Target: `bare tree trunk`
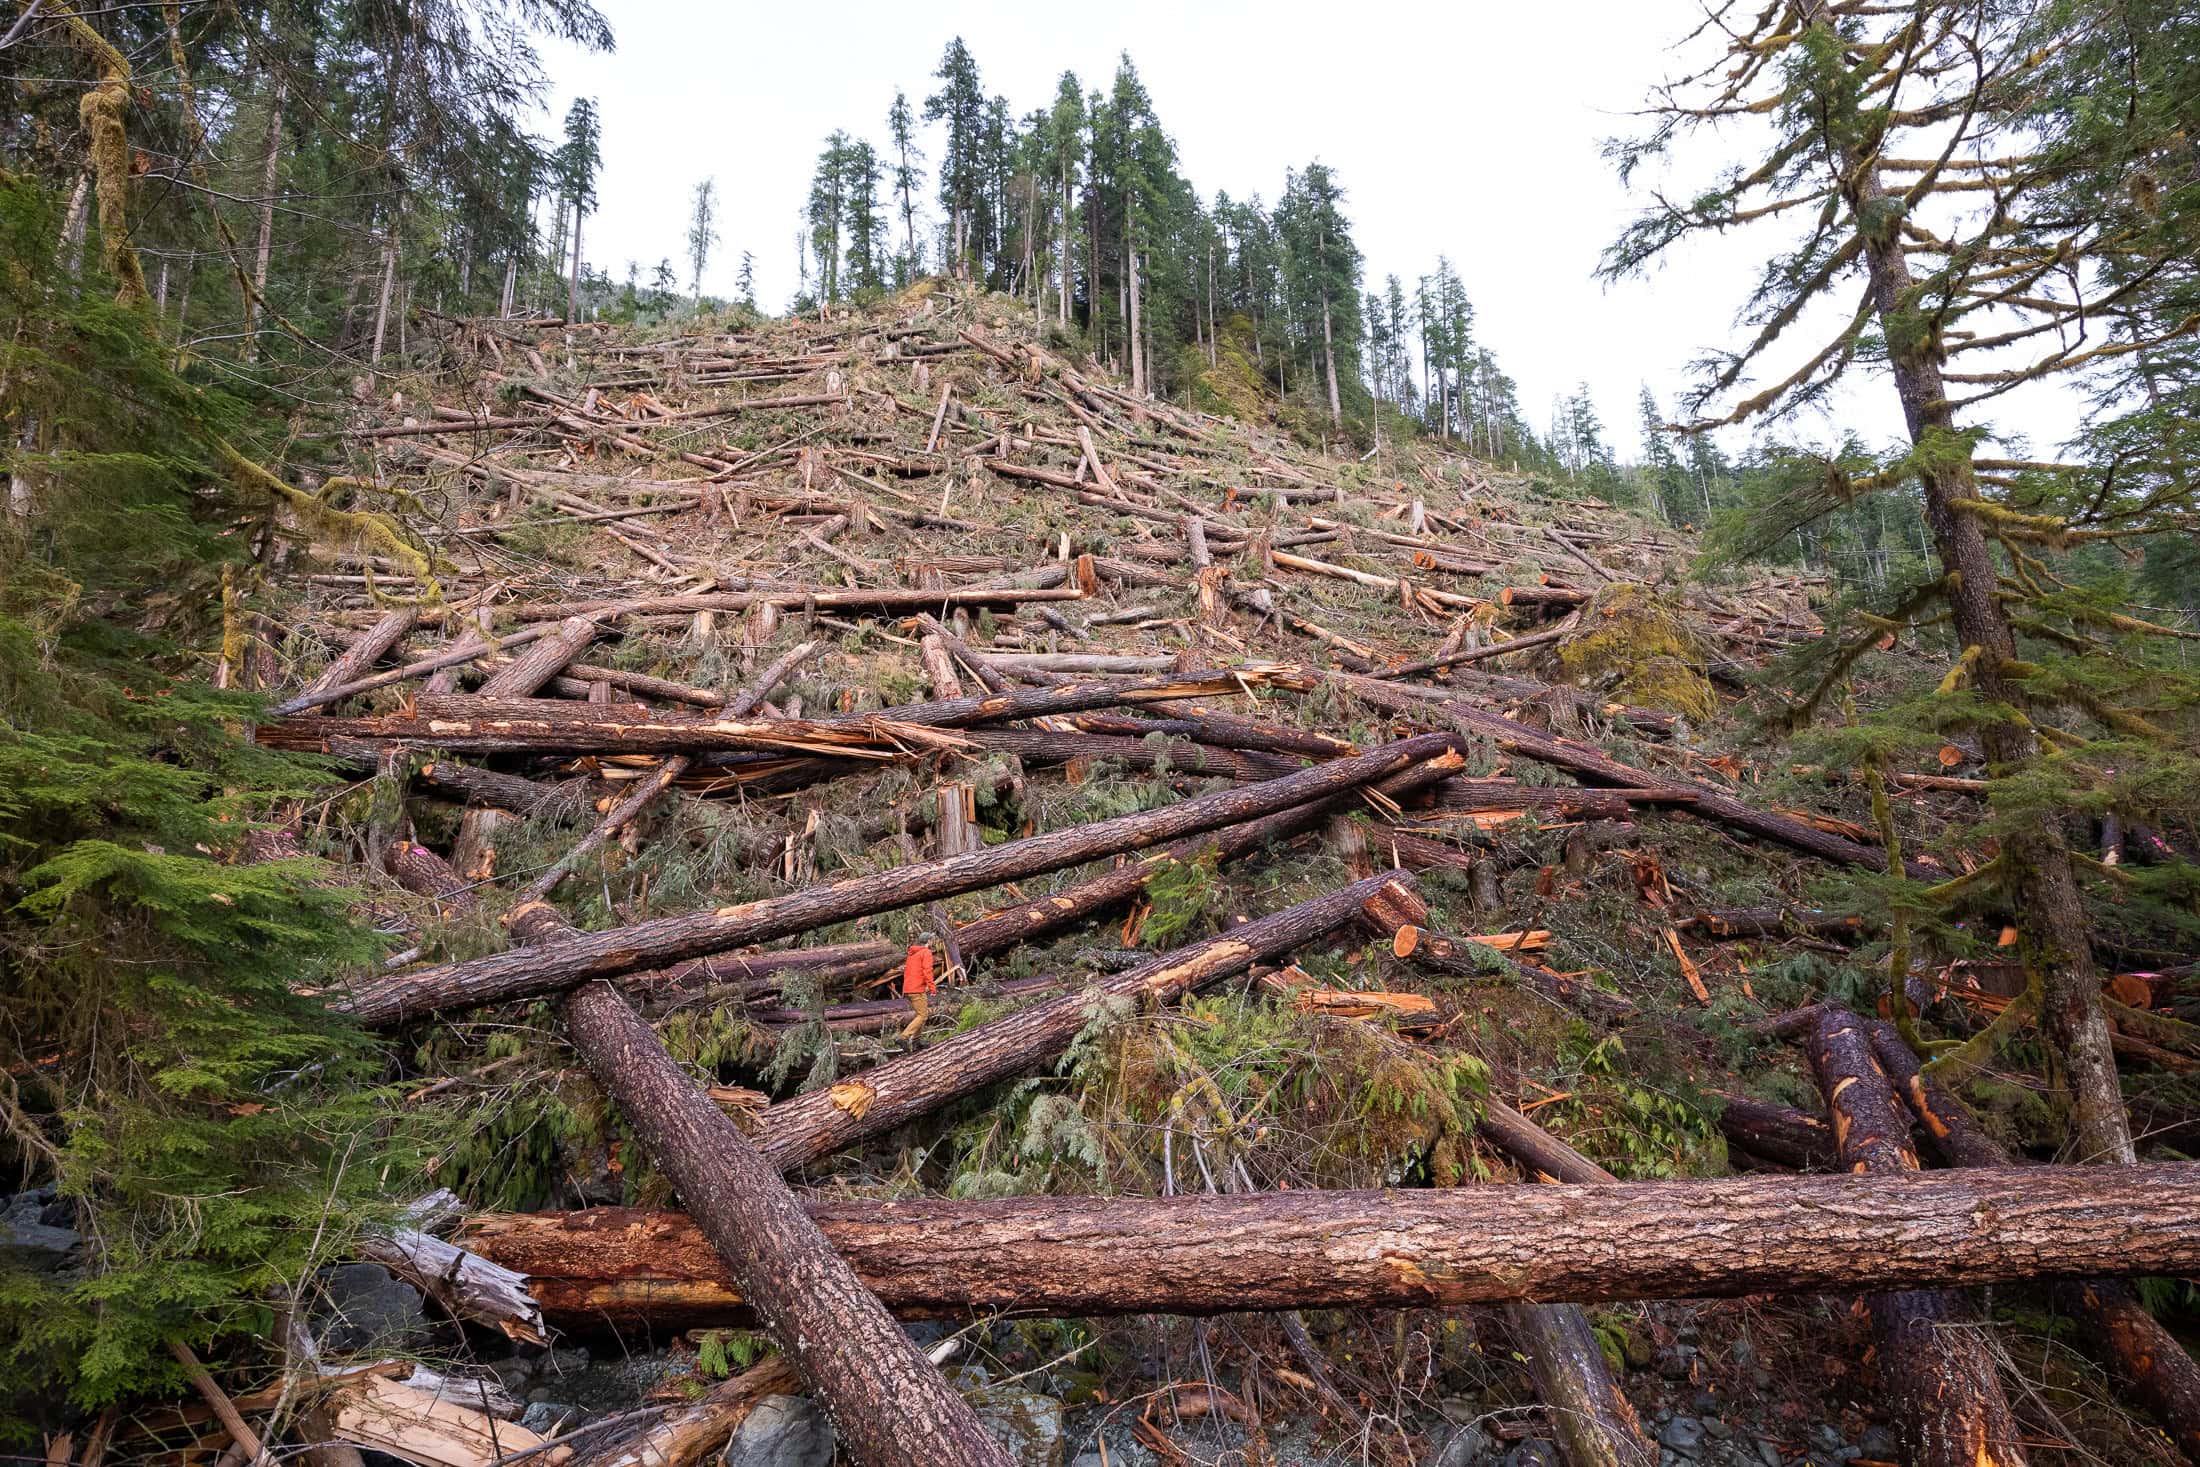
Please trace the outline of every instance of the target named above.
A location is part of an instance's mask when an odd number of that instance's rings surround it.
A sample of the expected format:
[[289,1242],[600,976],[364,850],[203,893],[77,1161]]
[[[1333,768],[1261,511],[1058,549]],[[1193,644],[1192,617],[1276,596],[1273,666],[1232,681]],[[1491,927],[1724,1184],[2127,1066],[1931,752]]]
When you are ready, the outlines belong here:
[[580,320],[578,292],[582,262],[582,228],[585,212],[576,200],[574,213],[568,303],[566,318],[569,323],[576,323]]
[[379,366],[382,356],[389,310],[395,281],[398,247],[396,210],[393,206],[387,229],[383,250],[383,273],[374,328],[372,348],[369,360],[371,366]]
[[1327,283],[1325,278],[1322,295],[1323,347],[1329,409],[1333,431],[1341,432],[1341,409],[1335,364],[1331,320],[1331,307]]
[[257,358],[256,315],[259,300],[264,296],[271,259],[275,187],[277,182],[282,128],[282,111],[287,93],[287,78],[278,78],[269,117],[261,183],[258,238],[252,290],[245,303],[245,340],[243,346],[244,359],[249,362]]
[[499,314],[500,318],[508,318],[512,312],[518,260],[516,251],[507,254],[507,266],[500,298]]
[[1067,153],[1065,148],[1061,173],[1061,215],[1058,227],[1060,255],[1060,294],[1058,302],[1058,323],[1065,331],[1069,324],[1069,304],[1072,285],[1072,266],[1070,250],[1071,206],[1071,194],[1068,180]]
[[[2061,1167],[1572,1184],[1132,1197],[1027,1196],[994,1200],[809,1200],[807,1209],[863,1281],[897,1314],[921,1318],[998,1311],[1053,1318],[1163,1312],[1191,1316],[1286,1309],[1451,1307],[1516,1300],[1580,1303],[1617,1299],[1708,1298],[2029,1283],[2048,1273],[2186,1276],[2200,1269],[2200,1170],[2186,1163],[2112,1172]],[[458,1240],[477,1256],[523,1273],[550,1323],[649,1324],[663,1330],[727,1322],[741,1305],[738,1281],[689,1219],[677,1213],[605,1208],[474,1217]]]
[[1126,210],[1125,239],[1125,263],[1128,295],[1129,335],[1128,345],[1133,393],[1139,396],[1147,395],[1149,385],[1146,376],[1143,346],[1144,330],[1137,253],[1132,241],[1128,214]]

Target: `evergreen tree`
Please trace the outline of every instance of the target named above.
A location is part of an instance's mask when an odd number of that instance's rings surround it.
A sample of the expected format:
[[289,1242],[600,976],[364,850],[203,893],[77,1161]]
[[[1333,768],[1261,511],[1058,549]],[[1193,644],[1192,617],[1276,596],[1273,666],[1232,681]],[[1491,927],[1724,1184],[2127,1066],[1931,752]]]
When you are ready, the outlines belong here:
[[881,289],[887,281],[887,217],[880,206],[879,191],[882,175],[878,157],[869,143],[858,139],[848,145],[844,163],[844,231],[849,288],[854,291]]
[[904,92],[898,87],[887,118],[894,161],[892,185],[904,227],[904,247],[895,260],[895,284],[904,287],[922,270],[922,254],[914,229],[916,193],[920,185],[923,154],[915,145],[914,132],[916,120]]
[[1277,227],[1288,253],[1290,275],[1287,283],[1308,325],[1309,360],[1319,363],[1332,430],[1343,430],[1338,360],[1345,359],[1344,375],[1356,378],[1360,319],[1350,304],[1358,300],[1361,258],[1342,212],[1343,191],[1326,167],[1318,162],[1287,178],[1285,194],[1277,209]]
[[[2120,807],[2133,818],[2163,818],[2157,803],[2181,783],[2147,777],[2177,740],[2163,721],[2164,628],[2114,609],[2114,581],[2086,582],[2084,559],[2095,546],[2187,535],[2195,507],[2183,473],[2129,485],[2116,458],[2045,468],[1984,454],[1994,404],[2017,385],[2078,372],[2094,374],[2111,404],[2147,402],[2120,364],[2182,355],[2200,320],[2149,309],[2151,288],[2191,277],[2193,209],[2146,202],[2161,180],[2187,167],[2192,73],[2164,69],[2120,11],[2085,3],[1980,8],[1951,2],[1860,9],[1799,0],[1772,6],[1723,37],[1726,57],[1657,96],[1650,135],[1614,148],[1624,175],[1687,133],[1748,117],[1765,144],[1696,193],[1668,191],[1606,254],[1607,276],[1630,276],[1695,235],[1799,217],[1809,227],[1774,247],[1745,310],[1757,333],[1710,365],[1688,400],[1699,424],[1791,420],[1860,365],[1879,377],[1904,412],[1908,444],[1877,461],[1791,451],[1785,488],[1727,527],[1733,547],[1770,546],[1862,496],[1912,487],[1939,565],[1830,644],[1794,716],[1807,721],[1888,631],[1947,622],[1954,635],[1947,674],[1913,719],[1878,718],[1854,732],[1849,762],[1877,758],[1901,739],[1972,729],[1989,759],[1993,868],[1963,892],[1993,896],[2014,919],[2028,989],[2010,1012],[2037,1016],[2072,1109],[2078,1149],[2091,1158],[2130,1161],[2134,1154],[2101,1003],[2094,935],[2107,910],[2095,870],[2071,851],[2063,810]],[[1738,400],[1741,381],[1777,346],[1800,363]],[[1938,919],[1947,902],[1891,878],[1884,899]],[[1789,341],[1824,300],[1840,325],[1798,351]],[[1911,1023],[1900,971],[1889,986],[1897,1021]],[[2113,322],[2114,340],[2092,342],[2094,323]],[[2141,19],[2176,28],[2167,6]]]
[[752,311],[757,309],[754,288],[754,257],[750,251],[742,250],[740,257],[736,286],[741,304]]
[[579,288],[582,265],[582,222],[596,203],[595,182],[601,164],[600,143],[600,123],[595,102],[589,98],[575,98],[565,118],[565,139],[554,160],[559,184],[572,210],[572,242],[567,315],[569,319],[579,319]]
[[852,161],[852,144],[846,132],[836,129],[828,138],[818,158],[811,185],[807,209],[810,251],[818,265],[818,293],[823,301],[841,300],[842,235],[848,212],[849,174]]
[[987,163],[984,149],[987,106],[976,63],[959,36],[950,42],[934,75],[942,87],[925,100],[924,120],[946,124],[946,148],[938,175],[940,203],[948,218],[948,258],[959,272],[983,263],[972,257],[986,233],[981,212],[984,203]]

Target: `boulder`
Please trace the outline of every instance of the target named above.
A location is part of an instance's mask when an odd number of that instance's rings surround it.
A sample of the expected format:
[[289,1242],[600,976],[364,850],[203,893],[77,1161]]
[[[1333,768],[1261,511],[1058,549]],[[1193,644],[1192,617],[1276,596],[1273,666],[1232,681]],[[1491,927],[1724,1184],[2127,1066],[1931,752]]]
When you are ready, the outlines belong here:
[[836,1445],[835,1434],[824,1414],[809,1398],[776,1394],[763,1398],[742,1422],[722,1453],[722,1467],[832,1467]]

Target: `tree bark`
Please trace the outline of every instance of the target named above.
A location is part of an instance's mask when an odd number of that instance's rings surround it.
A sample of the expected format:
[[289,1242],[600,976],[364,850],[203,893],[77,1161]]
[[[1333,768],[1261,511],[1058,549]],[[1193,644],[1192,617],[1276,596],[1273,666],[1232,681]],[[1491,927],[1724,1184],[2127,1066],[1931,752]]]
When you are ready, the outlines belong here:
[[[1871,1294],[1867,1301],[1876,1327],[1880,1373],[1894,1399],[1908,1459],[1917,1467],[2021,1467],[2026,1461],[2020,1428],[2001,1388],[1993,1353],[1983,1338],[1984,1322],[1966,1299],[1944,1290],[1909,1290]],[[1916,1173],[1919,1161],[1910,1144],[1908,1119],[1873,1054],[1867,1030],[1855,1016],[1831,1007],[1822,1014],[1809,1042],[1810,1058],[1827,1101],[1841,1164],[1876,1181]]]
[[433,851],[413,841],[398,841],[390,847],[386,863],[390,874],[406,891],[436,901],[443,916],[469,913],[477,904],[470,885],[450,863]]
[[1272,781],[1229,789],[1171,806],[1005,844],[963,856],[898,869],[710,912],[665,918],[573,938],[540,952],[498,955],[430,968],[360,990],[343,1008],[366,1025],[386,1025],[440,1010],[559,991],[590,977],[610,976],[960,894],[1263,816],[1349,790],[1451,752],[1446,736],[1411,739]]
[[[1457,702],[1433,703],[1414,698],[1367,679],[1340,679],[1343,688],[1378,707],[1414,718],[1434,713],[1468,735],[1489,740],[1505,751],[1565,769],[1592,783],[1632,788],[1659,788],[1685,796],[1689,813],[1836,863],[1883,869],[1886,863],[1880,849],[1823,832],[1801,820],[1758,808],[1709,787],[1658,775],[1618,762],[1594,747],[1545,734],[1509,718]],[[1913,864],[1915,874],[1929,878],[1939,873]]]
[[287,78],[278,78],[270,108],[262,174],[257,247],[251,290],[245,302],[243,355],[247,362],[255,361],[258,355],[255,322],[258,303],[264,296],[271,262],[275,190],[278,179],[283,108],[287,93]]
[[[807,1202],[826,1235],[884,1301],[906,1318],[1000,1311],[1035,1317],[1096,1317],[1153,1312],[1196,1315],[1289,1309],[1450,1307],[1524,1299],[1571,1302],[1964,1287],[2058,1276],[2188,1275],[2200,1270],[2200,1165],[2157,1164],[2112,1172],[2072,1167],[1437,1189],[1096,1198]],[[740,1288],[693,1223],[677,1213],[608,1209],[476,1217],[458,1240],[479,1255],[524,1273],[553,1325],[689,1327],[739,1318]]]
[[417,607],[391,610],[364,632],[301,690],[300,697],[311,697],[352,682],[364,675],[414,628],[418,620]]
[[1823,1120],[1803,1112],[1726,1091],[1715,1090],[1708,1093],[1721,1102],[1720,1127],[1729,1144],[1753,1156],[1798,1171],[1828,1171],[1838,1165],[1832,1132]]
[[1009,1467],[1009,1459],[971,1410],[857,1277],[775,1172],[727,1116],[680,1071],[653,1031],[609,984],[592,983],[575,992],[563,1005],[566,1029],[584,1060],[677,1189],[734,1282],[812,1389],[856,1461],[919,1467],[948,1461]]
[[593,618],[577,616],[564,620],[555,632],[532,643],[527,650],[498,670],[481,684],[478,695],[485,698],[524,698],[534,693],[556,676],[596,639],[599,630]]

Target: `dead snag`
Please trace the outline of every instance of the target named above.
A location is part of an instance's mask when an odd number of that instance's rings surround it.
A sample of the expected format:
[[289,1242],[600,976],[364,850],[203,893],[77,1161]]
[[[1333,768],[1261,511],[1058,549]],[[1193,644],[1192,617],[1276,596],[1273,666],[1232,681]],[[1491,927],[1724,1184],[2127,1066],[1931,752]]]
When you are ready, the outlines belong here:
[[[2116,1371],[2189,1461],[2200,1464],[2200,1367],[2181,1343],[2158,1322],[2126,1284],[2107,1278],[2053,1284],[2050,1293],[2057,1305],[2079,1320],[2098,1354]],[[1873,1054],[1925,1127],[1933,1147],[1947,1163],[1960,1167],[2004,1167],[2012,1163],[2009,1154],[1984,1131],[1966,1107],[1923,1071],[1917,1058],[1891,1023],[1868,1021]]]
[[[1045,1318],[1161,1313],[1191,1316],[1293,1309],[1451,1307],[1516,1300],[1570,1302],[1963,1287],[2061,1277],[2200,1273],[2200,1164],[2152,1164],[2134,1168],[2050,1167],[1576,1184],[1095,1198],[808,1200],[806,1209],[870,1288],[902,1317],[949,1317],[996,1311]],[[740,1289],[694,1223],[676,1213],[608,1208],[474,1217],[457,1239],[478,1254],[526,1274],[549,1320],[681,1328],[739,1320]]]
[[[1909,1459],[1920,1467],[2021,1467],[2026,1461],[2020,1429],[2001,1387],[1992,1353],[1983,1337],[1984,1323],[1966,1299],[1939,1289],[1870,1294],[1882,1376],[1895,1400]],[[1908,1116],[1875,1057],[1865,1024],[1844,1010],[1827,1009],[1809,1039],[1808,1050],[1831,1116],[1840,1162],[1852,1171],[1883,1178],[1917,1171],[1919,1162],[1910,1144]]]
[[434,1012],[559,991],[590,977],[617,975],[989,887],[1267,815],[1347,791],[1451,752],[1448,736],[1424,736],[1270,781],[1227,789],[1177,804],[972,852],[708,912],[665,918],[569,938],[533,952],[501,954],[430,968],[363,987],[343,1007],[362,1023],[385,1026]]

